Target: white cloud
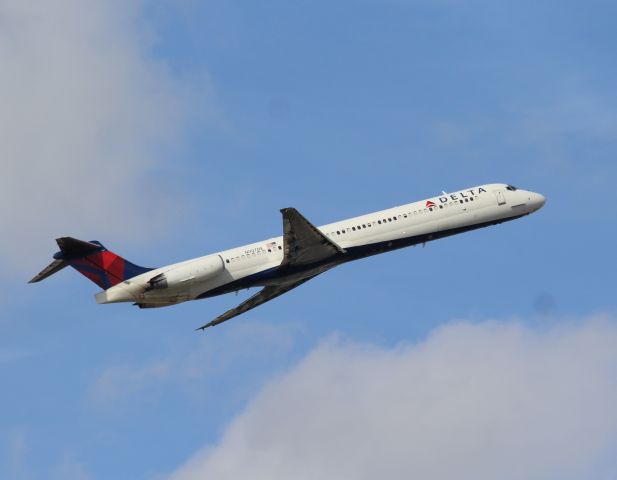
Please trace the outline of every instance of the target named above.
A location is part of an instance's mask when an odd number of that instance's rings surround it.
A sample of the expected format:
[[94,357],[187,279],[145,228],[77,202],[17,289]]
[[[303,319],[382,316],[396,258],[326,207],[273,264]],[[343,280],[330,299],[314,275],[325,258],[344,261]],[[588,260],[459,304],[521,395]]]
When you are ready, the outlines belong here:
[[613,478],[617,471],[617,380],[617,323],[614,319],[598,318],[537,331],[516,323],[457,323],[441,328],[420,344],[387,349],[332,339],[325,342],[288,374],[268,385],[250,406],[227,429],[218,445],[205,447],[169,477],[174,480],[243,478],[262,479],[453,479],[548,479]]
[[178,366],[177,370],[183,379],[192,382],[214,376],[225,375],[225,372],[237,365],[252,364],[270,360],[283,358],[294,348],[297,338],[304,332],[300,325],[290,321],[281,326],[263,321],[253,321],[245,319],[243,321],[228,325],[215,342],[206,332],[196,348],[183,354],[182,358],[175,359]]
[[0,259],[5,266],[22,265],[23,270],[41,262],[40,257],[33,258],[32,251],[53,253],[53,237],[64,235],[128,239],[144,239],[176,213],[173,190],[161,180],[155,180],[152,171],[170,164],[172,154],[182,142],[182,131],[192,111],[191,103],[205,98],[186,82],[173,77],[164,63],[148,54],[153,32],[146,31],[139,1],[69,0],[42,2],[35,0],[7,0],[0,4],[0,151],[0,220],[5,230],[0,242]]
[[119,366],[109,367],[104,370],[97,379],[90,393],[90,401],[95,405],[102,407],[108,407],[128,398],[142,393],[148,389],[159,384],[169,378],[170,370],[170,365],[164,361],[155,361],[145,365],[137,367],[131,366]]
[[222,385],[226,385],[226,403],[235,402],[234,397],[245,397],[249,391],[256,391],[266,375],[270,374],[273,365],[277,368],[293,348],[298,337],[302,331],[300,327],[292,322],[282,325],[275,325],[264,322],[245,321],[229,325],[219,336],[203,334],[197,343],[190,349],[184,344],[174,351],[167,352],[164,356],[144,362],[122,363],[103,368],[88,391],[86,400],[89,405],[99,409],[112,409],[118,412],[120,405],[129,408],[141,408],[144,402],[177,386],[182,393],[196,400],[210,399],[220,391]]

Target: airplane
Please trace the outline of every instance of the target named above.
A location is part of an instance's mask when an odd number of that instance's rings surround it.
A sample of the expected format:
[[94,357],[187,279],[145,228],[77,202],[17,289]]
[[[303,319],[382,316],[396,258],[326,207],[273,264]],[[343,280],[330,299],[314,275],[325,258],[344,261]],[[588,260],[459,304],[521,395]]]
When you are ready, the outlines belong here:
[[99,304],[130,302],[142,308],[164,307],[187,301],[207,298],[253,287],[263,287],[259,292],[196,330],[203,330],[224,322],[290,291],[327,270],[347,262],[386,252],[427,242],[521,218],[542,208],[546,201],[543,195],[504,184],[487,184],[450,193],[446,193],[424,200],[316,227],[294,208],[281,208],[284,235],[158,268],[140,267],[108,250],[99,241],[83,241],[68,236],[56,239],[60,251],[53,255],[54,261],[28,282],[39,282],[69,265],[104,289],[94,297]]

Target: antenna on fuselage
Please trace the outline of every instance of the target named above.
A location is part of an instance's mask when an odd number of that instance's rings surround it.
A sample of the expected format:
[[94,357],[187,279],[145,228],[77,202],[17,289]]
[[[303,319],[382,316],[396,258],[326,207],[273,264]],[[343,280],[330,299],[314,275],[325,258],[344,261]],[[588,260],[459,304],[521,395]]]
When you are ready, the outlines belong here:
[[447,192],[442,190],[442,194],[445,196],[449,195],[447,193]]

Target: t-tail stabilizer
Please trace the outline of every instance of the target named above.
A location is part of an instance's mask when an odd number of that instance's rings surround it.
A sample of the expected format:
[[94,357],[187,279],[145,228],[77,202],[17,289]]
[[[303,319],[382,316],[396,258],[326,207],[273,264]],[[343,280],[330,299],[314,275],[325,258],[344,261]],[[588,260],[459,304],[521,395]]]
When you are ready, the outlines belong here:
[[61,250],[53,255],[54,260],[36,276],[31,279],[29,283],[39,282],[68,266],[72,267],[102,288],[107,289],[123,281],[153,269],[141,267],[108,250],[99,241],[92,241],[88,242],[70,237],[62,237],[55,240]]

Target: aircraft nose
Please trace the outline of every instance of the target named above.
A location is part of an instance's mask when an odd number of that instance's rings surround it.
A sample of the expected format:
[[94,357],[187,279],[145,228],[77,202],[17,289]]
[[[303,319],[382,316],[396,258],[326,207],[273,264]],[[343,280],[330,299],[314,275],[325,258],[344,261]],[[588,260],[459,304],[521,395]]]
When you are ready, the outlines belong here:
[[533,209],[534,211],[539,209],[543,207],[546,202],[546,198],[541,194],[533,192],[530,192],[530,205]]

